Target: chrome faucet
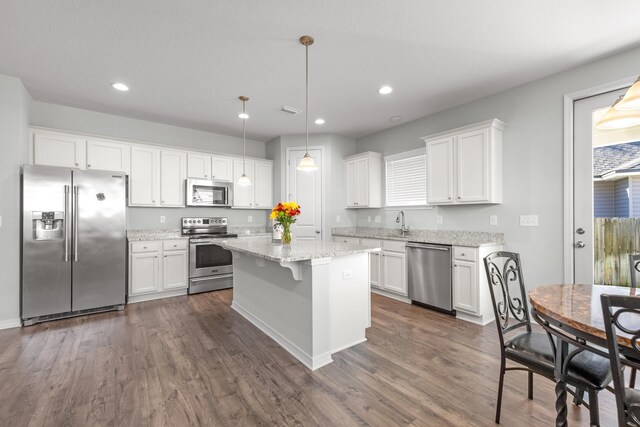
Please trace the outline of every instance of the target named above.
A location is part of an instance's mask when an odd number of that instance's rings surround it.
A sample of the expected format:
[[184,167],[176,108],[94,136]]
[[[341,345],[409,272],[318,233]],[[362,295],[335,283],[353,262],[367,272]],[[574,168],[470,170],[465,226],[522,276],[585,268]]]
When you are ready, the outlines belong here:
[[401,227],[400,232],[401,230],[401,235],[404,236],[409,232],[409,228],[405,226],[405,213],[402,211],[400,211],[397,216],[396,221],[396,223],[401,223]]

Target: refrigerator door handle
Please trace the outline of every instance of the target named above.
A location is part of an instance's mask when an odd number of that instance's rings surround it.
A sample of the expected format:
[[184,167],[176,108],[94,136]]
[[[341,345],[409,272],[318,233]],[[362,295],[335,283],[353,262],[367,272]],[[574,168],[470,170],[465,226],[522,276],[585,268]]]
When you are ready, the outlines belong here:
[[64,231],[65,235],[64,242],[64,261],[69,262],[70,226],[70,218],[69,211],[70,213],[69,200],[69,195],[70,189],[69,185],[65,185],[64,188],[65,197],[64,208],[64,227],[65,227]]
[[74,243],[73,247],[74,253],[74,261],[77,262],[78,260],[78,186],[74,186],[73,189],[73,233]]

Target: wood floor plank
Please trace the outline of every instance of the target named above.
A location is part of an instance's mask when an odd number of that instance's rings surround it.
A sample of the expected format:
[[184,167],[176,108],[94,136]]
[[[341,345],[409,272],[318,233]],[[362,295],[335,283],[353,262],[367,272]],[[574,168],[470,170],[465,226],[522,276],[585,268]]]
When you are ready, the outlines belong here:
[[[376,295],[372,295],[372,327],[367,330],[367,342],[333,355],[334,362],[312,373],[267,336],[230,308],[232,289],[209,293],[128,305],[125,311],[66,319],[25,328],[0,331],[0,426],[324,426],[485,426],[494,424],[500,350],[494,324],[482,327]],[[536,376],[534,401],[526,397],[526,373],[510,372],[506,378],[501,426],[549,426],[555,421],[553,382]],[[602,426],[615,425],[615,401],[609,392],[600,393]],[[590,417],[586,408],[569,405],[569,421],[572,426],[588,426]]]

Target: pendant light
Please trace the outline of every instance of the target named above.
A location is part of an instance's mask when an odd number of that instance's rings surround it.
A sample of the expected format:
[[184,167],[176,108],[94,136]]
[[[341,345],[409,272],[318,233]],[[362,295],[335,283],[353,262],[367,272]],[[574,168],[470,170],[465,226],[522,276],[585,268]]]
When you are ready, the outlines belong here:
[[616,107],[617,110],[640,110],[640,77],[638,77],[634,84],[628,89],[623,98]]
[[595,125],[596,129],[606,130],[627,128],[640,124],[640,111],[628,110],[622,110],[617,108],[619,103],[624,99],[624,94],[617,99],[605,114],[601,120]]
[[250,186],[251,182],[246,173],[245,165],[246,159],[246,136],[245,127],[246,121],[249,117],[246,111],[246,102],[250,99],[245,96],[240,96],[239,98],[242,102],[242,113],[239,114],[239,116],[242,120],[243,146],[243,172],[237,183],[240,186]]
[[305,85],[306,89],[305,96],[305,119],[306,141],[306,149],[304,157],[301,160],[297,167],[298,170],[307,172],[316,171],[318,168],[313,159],[308,152],[309,139],[308,122],[308,118],[309,114],[308,109],[308,100],[309,78],[309,70],[308,49],[314,42],[313,36],[303,35],[299,40],[301,44],[305,46],[305,79],[306,77]]

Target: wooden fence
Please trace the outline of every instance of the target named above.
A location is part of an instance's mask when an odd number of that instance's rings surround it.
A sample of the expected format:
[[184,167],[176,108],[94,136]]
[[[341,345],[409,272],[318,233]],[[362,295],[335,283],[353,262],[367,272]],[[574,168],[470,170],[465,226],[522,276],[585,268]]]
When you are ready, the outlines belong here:
[[594,218],[594,283],[601,284],[624,286],[630,286],[630,277],[629,254],[640,253],[640,218]]

